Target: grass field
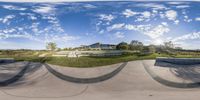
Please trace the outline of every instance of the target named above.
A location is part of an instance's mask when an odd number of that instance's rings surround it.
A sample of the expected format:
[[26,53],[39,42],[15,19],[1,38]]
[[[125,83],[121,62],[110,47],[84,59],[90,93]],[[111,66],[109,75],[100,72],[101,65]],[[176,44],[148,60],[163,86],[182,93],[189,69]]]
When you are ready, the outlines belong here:
[[157,54],[145,55],[131,54],[133,55],[114,56],[110,57],[82,57],[76,58],[60,57],[47,57],[43,58],[39,57],[16,57],[15,59],[18,61],[25,61],[23,60],[27,61],[40,62],[45,62],[51,64],[63,66],[74,67],[89,67],[102,66],[106,65],[115,64],[117,63],[131,61],[136,60],[151,59],[155,59],[155,58],[160,56],[161,57],[165,56],[166,57],[170,57],[167,55],[161,55]]
[[141,54],[135,53],[131,54],[127,54],[120,56],[101,57],[81,57],[77,58],[59,57],[53,57],[50,55],[49,55],[45,57],[37,57],[40,55],[38,54],[47,53],[49,52],[43,52],[45,51],[39,52],[33,52],[27,51],[29,52],[17,52],[8,54],[2,53],[0,53],[0,58],[13,58],[17,61],[24,61],[39,62],[46,63],[63,66],[74,67],[89,67],[102,66],[107,65],[114,64],[122,62],[132,61],[137,60],[154,59],[157,57],[169,57],[186,58],[200,58],[200,56],[186,55],[179,55],[181,54],[176,55],[160,54],[156,53],[152,54]]
[[91,67],[107,65],[114,64],[122,62],[125,62],[137,60],[150,59],[154,59],[158,56],[159,56],[158,54],[144,55],[140,55],[135,54],[131,55],[125,55],[121,56],[105,57],[85,57],[75,58],[59,57],[53,57],[47,58],[46,62],[52,64],[64,66],[77,67]]

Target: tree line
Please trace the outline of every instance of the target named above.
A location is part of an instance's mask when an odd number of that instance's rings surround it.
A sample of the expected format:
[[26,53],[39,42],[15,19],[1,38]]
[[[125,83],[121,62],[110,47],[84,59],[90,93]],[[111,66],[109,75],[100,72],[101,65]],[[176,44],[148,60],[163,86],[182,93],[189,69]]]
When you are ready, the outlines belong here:
[[[135,40],[133,40],[129,43],[125,42],[120,42],[120,43],[116,45],[116,50],[129,50],[137,52],[148,53],[163,52],[169,53],[173,53],[174,50],[182,50],[182,48],[180,47],[175,47],[172,41],[162,43],[164,44],[162,45],[149,45],[145,46],[142,42]],[[65,48],[61,49],[57,48],[57,44],[53,42],[48,42],[46,46],[47,50],[55,51],[56,50],[75,50],[72,48]]]

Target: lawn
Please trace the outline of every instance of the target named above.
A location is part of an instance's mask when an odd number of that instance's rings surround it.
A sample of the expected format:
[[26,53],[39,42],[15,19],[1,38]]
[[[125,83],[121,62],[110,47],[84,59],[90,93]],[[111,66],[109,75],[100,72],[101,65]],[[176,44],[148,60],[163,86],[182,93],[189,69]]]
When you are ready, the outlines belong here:
[[137,60],[154,59],[157,57],[169,57],[186,58],[200,58],[200,56],[187,55],[179,54],[174,55],[162,54],[155,53],[153,54],[142,54],[134,53],[130,54],[130,53],[122,55],[123,56],[119,56],[101,57],[81,57],[77,58],[59,57],[53,57],[50,55],[49,55],[45,57],[37,57],[41,54],[45,53],[49,53],[50,52],[40,51],[35,52],[31,51],[22,52],[18,51],[14,51],[16,52],[1,53],[3,52],[0,53],[0,58],[13,58],[17,61],[24,61],[39,62],[46,63],[63,66],[74,67],[91,67],[109,65],[124,62],[132,61]]
[[130,55],[117,56],[107,57],[82,57],[76,58],[60,57],[47,57],[43,58],[37,57],[26,57],[14,58],[18,61],[24,61],[24,60],[28,61],[41,62],[45,62],[51,64],[63,66],[74,67],[90,67],[101,66],[114,64],[124,62],[132,61],[137,60],[150,59],[154,59],[159,56],[161,57],[162,56],[168,56],[166,55],[161,55],[157,54],[145,55],[134,54]]

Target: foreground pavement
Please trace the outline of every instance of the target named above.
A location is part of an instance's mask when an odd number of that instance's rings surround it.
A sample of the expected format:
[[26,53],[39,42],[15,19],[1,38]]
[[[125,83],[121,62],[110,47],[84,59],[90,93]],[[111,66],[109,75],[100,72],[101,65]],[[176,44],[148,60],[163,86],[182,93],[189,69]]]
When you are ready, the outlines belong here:
[[[10,68],[4,69],[8,73],[3,73],[2,69],[1,69],[0,73],[8,77],[1,77],[0,82],[6,81],[6,78],[13,78],[7,76],[16,76],[24,68],[20,67],[29,64],[27,70],[23,70],[26,71],[20,75],[18,75],[19,79],[15,79],[12,83],[5,86],[0,86],[0,99],[3,100],[66,100],[134,100],[156,100],[154,99],[163,100],[186,100],[190,99],[195,100],[199,98],[199,93],[200,89],[198,87],[194,88],[185,88],[171,87],[161,83],[159,81],[155,80],[154,76],[158,76],[168,81],[180,84],[196,82],[199,82],[200,71],[198,70],[200,66],[193,66],[193,69],[188,67],[189,71],[183,68],[165,67],[154,66],[155,60],[147,60],[145,61],[132,61],[127,63],[122,66],[122,64],[117,64],[109,66],[92,68],[80,68],[82,69],[74,68],[66,68],[50,65],[49,65],[53,70],[57,72],[56,74],[51,72],[47,69],[45,65],[38,63],[26,63],[28,62],[20,63],[13,63],[13,67],[15,64],[15,68],[10,72]],[[91,79],[95,79],[99,77],[105,77],[106,75],[106,80],[89,83],[86,82]],[[68,80],[71,79],[83,79],[79,82],[73,82]],[[5,65],[0,65],[0,68],[6,68]],[[149,70],[155,74],[150,75]],[[85,82],[81,83],[83,81],[87,81]],[[11,64],[8,66],[12,66]]]

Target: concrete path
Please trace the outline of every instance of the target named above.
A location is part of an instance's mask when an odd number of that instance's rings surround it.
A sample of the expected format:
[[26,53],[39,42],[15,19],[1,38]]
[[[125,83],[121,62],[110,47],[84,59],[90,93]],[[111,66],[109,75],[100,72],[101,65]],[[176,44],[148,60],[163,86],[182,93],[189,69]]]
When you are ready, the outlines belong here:
[[[69,82],[61,79],[56,76],[48,71],[45,66],[38,63],[30,63],[30,67],[26,70],[26,72],[22,78],[16,82],[4,87],[0,87],[0,99],[3,100],[148,100],[197,100],[200,96],[199,94],[200,90],[199,88],[186,88],[188,89],[170,87],[162,84],[153,79],[153,77],[145,70],[144,63],[150,66],[156,61],[150,60],[146,61],[134,61],[128,62],[126,66],[117,74],[111,78],[107,80],[101,82],[89,84],[84,84]],[[55,66],[50,66],[65,75],[69,75],[74,77],[83,78],[91,78],[88,76],[96,77],[101,76],[114,70],[119,67],[120,63],[115,65],[102,67],[83,69],[78,70],[73,68],[66,67],[61,70]],[[155,73],[162,77],[167,76],[166,80],[174,81],[179,82],[178,77],[176,81],[177,74],[172,73],[171,75],[171,71],[162,71],[165,73]],[[16,68],[18,65],[19,69],[18,71],[24,68],[19,68],[24,64],[14,64]],[[196,81],[199,79],[197,69],[195,69]],[[157,66],[154,66],[149,68],[155,72],[157,72],[155,68]],[[187,72],[188,76],[191,73]],[[9,78],[8,76],[3,78]],[[195,82],[194,80],[189,82]],[[180,70],[178,73],[182,72]],[[197,68],[198,66],[194,67]]]

